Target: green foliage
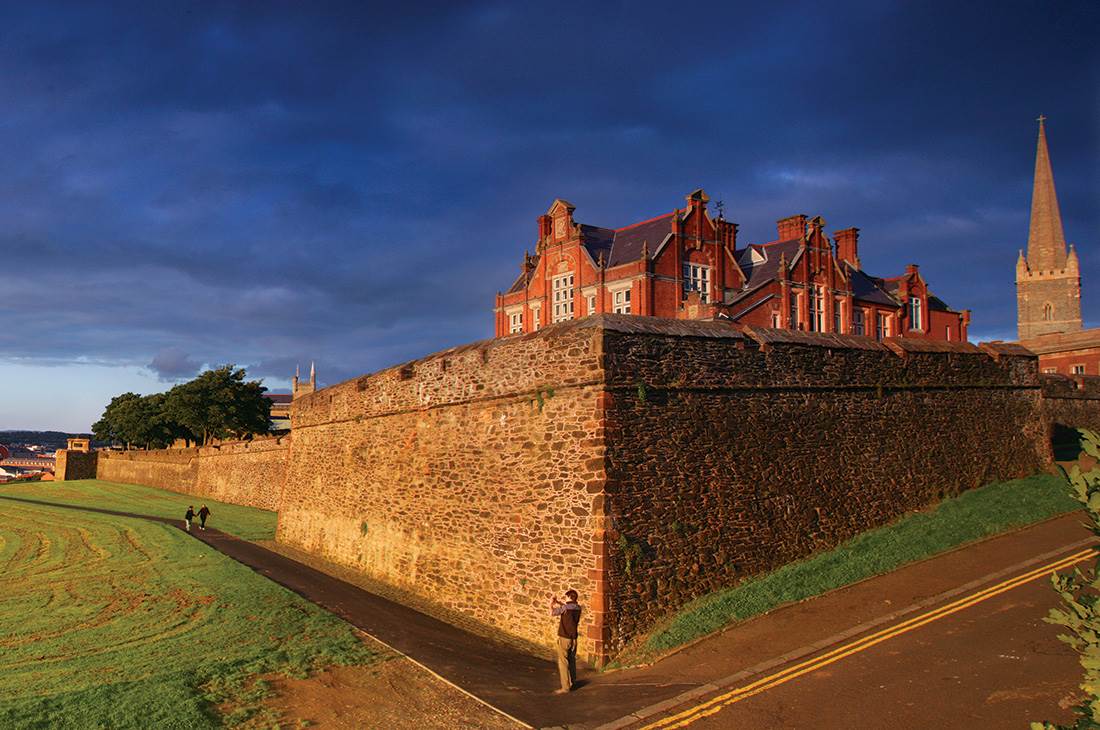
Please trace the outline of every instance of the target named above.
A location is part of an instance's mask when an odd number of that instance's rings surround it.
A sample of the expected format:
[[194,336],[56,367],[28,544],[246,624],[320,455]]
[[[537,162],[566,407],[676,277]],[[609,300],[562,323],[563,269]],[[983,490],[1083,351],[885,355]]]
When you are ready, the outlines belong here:
[[252,507],[230,504],[139,485],[118,484],[99,480],[81,480],[40,483],[23,486],[13,481],[0,486],[0,512],[16,502],[5,497],[32,502],[45,506],[78,506],[159,517],[182,521],[187,506],[192,503],[196,508],[204,502],[211,510],[210,526],[247,540],[269,540],[275,537],[276,513]]
[[102,417],[91,427],[96,440],[151,448],[163,448],[171,444],[181,430],[165,416],[164,409],[165,394],[152,394],[143,397],[130,392],[114,397],[106,408]]
[[[1048,722],[1032,722],[1032,730],[1083,730],[1087,728],[1100,728],[1100,575],[1099,562],[1084,571],[1076,567],[1071,574],[1056,574],[1052,576],[1052,583],[1062,602],[1062,607],[1051,610],[1045,621],[1067,628],[1068,633],[1059,635],[1059,639],[1073,648],[1079,654],[1079,661],[1084,671],[1084,679],[1080,686],[1085,695],[1081,703],[1073,707],[1078,719],[1071,725],[1059,725]],[[1083,473],[1076,463],[1068,473],[1062,468],[1063,476],[1072,488],[1072,495],[1083,507],[1089,519],[1089,530],[1100,538],[1100,467]],[[1080,444],[1084,452],[1100,460],[1100,434],[1082,428]]]
[[173,422],[199,437],[204,444],[215,438],[222,439],[232,437],[240,438],[252,434],[263,434],[269,431],[271,401],[262,395],[266,390],[259,381],[245,381],[246,373],[244,369],[228,364],[214,370],[208,370],[189,382],[176,386],[169,391],[164,402],[164,413]]
[[633,574],[634,570],[646,554],[646,545],[640,541],[632,538],[624,534],[620,534],[617,543],[619,554],[623,561],[623,568],[625,575],[629,576]]
[[536,404],[540,414],[542,411],[548,398],[552,398],[555,394],[554,388],[547,386],[537,389],[535,392],[535,397],[533,402]]
[[[1,501],[4,519],[0,521],[0,564],[4,565],[4,606],[0,614],[0,636],[4,637],[0,660],[0,724],[5,730],[111,728],[215,728],[247,722],[252,726],[273,727],[277,720],[259,705],[270,689],[258,678],[269,673],[300,677],[326,665],[371,663],[384,657],[363,644],[350,625],[173,527],[156,522],[36,504]],[[101,506],[90,494],[86,506]]]
[[644,382],[638,381],[637,386],[636,393],[639,404],[645,405],[647,401],[647,388]]
[[1063,491],[1061,479],[1044,474],[970,490],[943,502],[933,510],[907,515],[891,525],[866,532],[836,548],[702,597],[689,605],[651,632],[645,643],[629,650],[619,658],[624,664],[646,662],[660,654],[730,624],[771,610],[780,605],[809,598],[957,547],[962,544],[1074,510],[1075,502]]
[[124,393],[112,399],[101,418],[93,426],[93,435],[100,441],[147,448],[165,448],[179,438],[206,444],[212,439],[237,438],[269,432],[271,402],[262,395],[267,390],[257,381],[245,381],[245,370],[226,365],[214,370],[208,370],[189,382],[178,385],[167,392],[142,396],[132,393]]

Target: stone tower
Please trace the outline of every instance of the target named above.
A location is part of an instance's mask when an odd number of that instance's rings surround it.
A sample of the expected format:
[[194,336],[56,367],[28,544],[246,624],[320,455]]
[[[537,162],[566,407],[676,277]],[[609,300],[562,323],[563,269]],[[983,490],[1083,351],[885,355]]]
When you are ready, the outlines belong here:
[[1026,257],[1021,249],[1016,266],[1016,279],[1018,310],[1018,339],[1026,339],[1048,333],[1077,331],[1082,329],[1079,263],[1077,254],[1072,244],[1067,252],[1044,128],[1045,117],[1040,116],[1030,223]]
[[309,380],[308,383],[300,382],[300,372],[296,369],[295,375],[292,380],[292,401],[300,397],[315,392],[316,388],[316,376],[314,363],[311,363]]

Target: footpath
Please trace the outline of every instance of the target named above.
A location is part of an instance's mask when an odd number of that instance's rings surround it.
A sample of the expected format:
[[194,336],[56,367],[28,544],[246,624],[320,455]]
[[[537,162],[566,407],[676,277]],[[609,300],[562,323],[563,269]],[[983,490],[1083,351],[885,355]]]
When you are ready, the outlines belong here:
[[220,551],[329,610],[453,684],[522,724],[534,727],[617,728],[635,726],[677,707],[879,627],[1077,549],[1091,541],[1079,515],[1074,513],[981,541],[812,599],[778,609],[690,645],[649,666],[604,673],[582,672],[583,687],[567,696],[553,695],[557,671],[552,663],[463,630],[376,595],[252,543],[212,530],[195,535]]
[[[1081,549],[1095,542],[1076,512],[993,537],[799,603],[787,605],[689,645],[648,666],[601,673],[581,669],[581,688],[568,695],[554,695],[558,677],[553,663],[451,625],[394,602],[260,546],[213,529],[191,532],[195,538],[332,612],[522,726],[617,729],[640,726],[752,678],[923,611]],[[66,508],[154,520],[179,527],[179,521],[96,508],[56,505]]]

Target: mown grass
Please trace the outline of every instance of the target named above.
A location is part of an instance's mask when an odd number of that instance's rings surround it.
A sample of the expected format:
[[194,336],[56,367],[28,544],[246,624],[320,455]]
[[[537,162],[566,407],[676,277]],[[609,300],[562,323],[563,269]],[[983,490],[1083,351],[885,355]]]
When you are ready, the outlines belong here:
[[644,642],[626,650],[616,663],[622,665],[644,663],[670,650],[735,622],[759,615],[786,603],[802,600],[836,589],[1003,531],[1079,509],[1062,478],[1044,474],[974,489],[940,503],[934,510],[907,515],[891,525],[868,531],[832,550],[747,580],[736,586],[699,598],[653,631]]
[[[371,663],[382,656],[361,642],[350,625],[175,528],[163,523],[0,499],[0,678],[0,727],[17,729],[74,728],[213,728],[245,722],[270,727],[276,718],[265,715],[260,703],[266,688],[258,676],[275,672],[300,677],[322,666]],[[104,506],[104,494],[94,490],[89,504]]]
[[3,497],[7,496],[49,504],[56,504],[96,508],[178,520],[181,526],[188,505],[193,505],[197,512],[201,503],[207,504],[212,513],[207,525],[248,540],[274,539],[277,513],[252,507],[229,504],[155,488],[96,480],[73,481],[18,483],[0,486],[0,507],[5,504]]

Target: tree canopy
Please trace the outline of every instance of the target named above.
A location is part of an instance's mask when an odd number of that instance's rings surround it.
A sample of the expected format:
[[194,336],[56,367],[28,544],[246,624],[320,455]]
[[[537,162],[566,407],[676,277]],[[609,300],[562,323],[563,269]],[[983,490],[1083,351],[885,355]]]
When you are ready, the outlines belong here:
[[266,434],[270,427],[270,400],[263,395],[266,389],[259,381],[246,381],[246,370],[228,364],[201,374],[191,381],[175,386],[167,392],[142,396],[128,392],[112,398],[99,421],[93,425],[93,433],[97,439],[132,447],[163,448],[180,438],[205,444],[213,439],[242,438],[255,434]]

